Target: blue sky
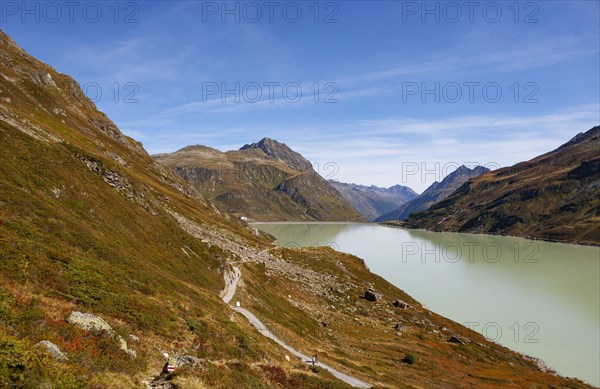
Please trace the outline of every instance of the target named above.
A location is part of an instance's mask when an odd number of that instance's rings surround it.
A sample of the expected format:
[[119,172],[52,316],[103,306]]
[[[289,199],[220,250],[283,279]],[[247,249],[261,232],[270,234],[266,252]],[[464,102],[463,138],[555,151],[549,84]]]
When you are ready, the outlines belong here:
[[351,1],[243,2],[164,1],[80,2],[70,10],[63,2],[0,2],[0,27],[35,57],[74,77],[125,133],[142,142],[150,153],[170,152],[191,144],[203,144],[223,150],[235,149],[266,136],[285,142],[311,160],[322,175],[342,181],[385,186],[404,183],[419,192],[461,164],[481,164],[494,168],[525,160],[555,148],[576,134],[600,123],[600,16],[599,1],[476,2],[472,9],[461,2]]

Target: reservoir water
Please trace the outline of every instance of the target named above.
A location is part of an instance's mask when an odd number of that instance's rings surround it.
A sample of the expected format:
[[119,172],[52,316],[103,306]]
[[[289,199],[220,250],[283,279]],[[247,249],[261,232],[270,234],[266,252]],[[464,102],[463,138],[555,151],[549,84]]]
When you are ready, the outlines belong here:
[[337,250],[363,258],[371,271],[383,277],[412,296],[433,311],[472,328],[492,340],[512,349],[543,360],[562,375],[580,378],[596,386],[600,386],[600,247],[585,246],[536,241],[512,237],[450,233],[440,233],[394,228],[371,224],[349,223],[255,223],[255,227],[274,236],[280,246],[302,247],[327,245]]

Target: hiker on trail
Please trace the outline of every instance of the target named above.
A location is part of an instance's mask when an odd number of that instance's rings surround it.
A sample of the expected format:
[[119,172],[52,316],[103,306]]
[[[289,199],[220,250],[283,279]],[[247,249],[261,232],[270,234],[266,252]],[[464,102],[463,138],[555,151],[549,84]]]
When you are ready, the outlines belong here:
[[311,359],[313,367],[314,367],[317,362],[317,354],[314,354]]

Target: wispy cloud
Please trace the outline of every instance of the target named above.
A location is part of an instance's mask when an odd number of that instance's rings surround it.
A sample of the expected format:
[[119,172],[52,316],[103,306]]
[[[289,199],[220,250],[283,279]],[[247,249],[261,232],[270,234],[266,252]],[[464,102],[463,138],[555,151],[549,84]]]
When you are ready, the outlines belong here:
[[[231,144],[231,136],[246,139],[250,133],[257,137],[268,135],[283,141],[312,161],[322,165],[328,162],[334,163],[340,167],[334,178],[341,181],[388,186],[401,183],[421,192],[434,181],[440,179],[445,167],[452,169],[461,164],[480,164],[495,168],[530,159],[557,147],[578,133],[599,124],[598,105],[585,105],[564,110],[554,114],[523,116],[493,115],[467,116],[456,116],[434,119],[405,118],[401,117],[377,120],[363,120],[315,125],[291,125],[264,135],[263,129],[255,127],[228,127],[216,129],[204,129],[166,134],[156,137],[148,145],[152,153],[170,152],[192,143],[201,143],[223,150],[239,148],[242,144]],[[402,176],[402,166],[411,163],[433,171],[439,170],[437,174]],[[346,137],[338,135],[344,133],[353,134]]]
[[149,82],[154,80],[175,82],[184,80],[184,76],[181,72],[181,66],[185,64],[191,54],[191,48],[179,50],[175,55],[166,55],[157,42],[146,37],[133,37],[103,48],[83,46],[70,50],[67,55],[69,60],[74,62],[85,68],[96,69],[95,73],[102,75],[102,78],[113,81]]
[[[328,81],[320,80],[321,85],[332,81],[339,89],[334,98],[342,102],[350,101],[355,99],[391,96],[401,92],[401,81],[434,80],[440,81],[449,77],[464,81],[473,78],[473,69],[478,69],[480,79],[482,71],[489,73],[493,79],[501,73],[534,69],[588,56],[597,55],[600,51],[585,44],[580,37],[563,37],[546,39],[541,42],[537,40],[521,41],[505,47],[487,45],[474,50],[473,46],[483,45],[480,37],[473,37],[465,39],[468,44],[462,44],[447,51],[433,54],[428,60],[417,63],[409,60],[404,64],[374,70]],[[172,117],[201,113],[220,113],[224,114],[261,109],[287,109],[301,107],[313,102],[309,92],[316,81],[300,83],[304,96],[296,103],[291,103],[281,97],[281,90],[277,89],[275,98],[270,100],[265,85],[262,98],[256,102],[246,101],[238,92],[238,101],[231,95],[224,102],[220,97],[203,100],[195,100],[162,110],[158,117]],[[235,80],[226,84],[231,90]],[[117,52],[123,51],[120,47]]]

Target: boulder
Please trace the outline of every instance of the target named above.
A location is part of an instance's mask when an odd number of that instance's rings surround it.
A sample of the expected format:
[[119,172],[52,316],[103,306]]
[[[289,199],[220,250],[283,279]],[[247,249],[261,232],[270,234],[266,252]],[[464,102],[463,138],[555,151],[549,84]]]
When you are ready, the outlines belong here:
[[451,343],[455,343],[465,345],[465,341],[460,338],[459,336],[455,334],[456,335],[452,335],[447,341]]
[[175,365],[179,368],[183,367],[187,367],[196,368],[201,367],[200,360],[197,358],[191,355],[185,355],[177,357]]
[[409,305],[401,300],[398,299],[393,302],[393,304],[394,306],[402,309],[406,309],[410,307]]
[[404,325],[403,327],[402,323],[397,323],[394,327],[395,330],[398,331],[402,331],[404,329]]
[[128,345],[124,338],[117,334],[115,332],[109,324],[101,318],[91,314],[74,311],[66,318],[67,322],[87,331],[92,331],[105,332],[117,340],[120,349],[134,359],[138,356],[135,351],[128,348]]
[[53,358],[58,361],[67,361],[68,359],[66,355],[53,343],[49,341],[45,340],[38,342],[34,347],[38,348],[42,348]]
[[114,334],[114,331],[110,325],[100,317],[91,314],[74,311],[67,317],[66,321],[69,323],[88,331],[105,331],[110,334]]
[[370,288],[366,290],[364,294],[364,298],[369,301],[375,302],[379,300],[381,296],[372,289]]
[[[186,367],[189,368],[202,368],[201,364],[199,359],[191,355],[184,355],[177,357],[169,357],[167,361],[163,367],[163,373],[169,374],[178,369]],[[171,372],[169,369],[170,366]]]

